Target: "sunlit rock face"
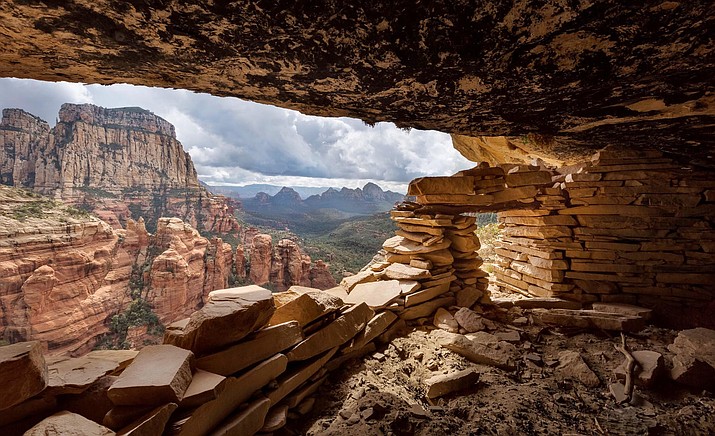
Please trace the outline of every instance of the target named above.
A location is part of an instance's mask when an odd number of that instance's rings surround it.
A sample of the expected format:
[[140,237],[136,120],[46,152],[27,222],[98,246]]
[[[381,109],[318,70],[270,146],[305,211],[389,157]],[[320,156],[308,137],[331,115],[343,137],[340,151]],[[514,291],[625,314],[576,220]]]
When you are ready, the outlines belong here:
[[708,165],[712,149],[714,48],[711,41],[715,11],[709,2],[678,2],[646,1],[634,5],[618,1],[436,1],[416,3],[412,1],[294,2],[214,2],[77,0],[70,2],[5,1],[0,4],[1,39],[0,76],[105,83],[125,82],[153,86],[184,88],[275,104],[319,115],[359,117],[367,122],[390,120],[401,125],[473,136],[505,136],[515,140],[531,134],[541,135],[541,144],[550,144],[542,157],[568,160],[615,142],[628,149],[650,144]]
[[196,171],[190,157],[176,137],[174,125],[146,110],[136,107],[108,109],[89,104],[63,104],[59,112],[57,125],[50,130],[47,123],[27,112],[17,109],[3,109],[0,129],[0,183],[21,187],[27,187],[91,211],[115,228],[120,228],[130,219],[145,218],[147,227],[154,232],[160,216],[178,216],[194,227],[204,231],[219,234],[237,233],[239,226],[232,213],[239,202],[212,194],[199,184]]

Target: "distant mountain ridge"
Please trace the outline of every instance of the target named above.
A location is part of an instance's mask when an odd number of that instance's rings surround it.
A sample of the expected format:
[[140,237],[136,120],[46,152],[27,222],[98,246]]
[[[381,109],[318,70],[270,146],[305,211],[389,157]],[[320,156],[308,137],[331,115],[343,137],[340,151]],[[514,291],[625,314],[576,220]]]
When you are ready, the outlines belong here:
[[405,196],[392,191],[384,191],[377,185],[373,183],[368,183],[362,188],[351,189],[344,187],[339,190],[333,188],[329,188],[320,194],[312,195],[303,200],[297,191],[289,187],[283,187],[274,196],[264,192],[259,192],[255,197],[243,200],[244,209],[249,212],[258,212],[264,215],[275,214],[280,215],[284,214],[307,213],[320,210],[331,209],[341,212],[349,216],[362,215],[369,215],[390,210],[396,202],[401,202]]
[[[235,198],[246,199],[252,198],[261,192],[272,196],[277,194],[284,186],[268,184],[250,184],[243,186],[227,186],[223,185],[215,186],[206,185],[209,190],[214,193]],[[310,196],[323,193],[328,188],[320,187],[294,186],[287,186],[297,192],[303,200]]]

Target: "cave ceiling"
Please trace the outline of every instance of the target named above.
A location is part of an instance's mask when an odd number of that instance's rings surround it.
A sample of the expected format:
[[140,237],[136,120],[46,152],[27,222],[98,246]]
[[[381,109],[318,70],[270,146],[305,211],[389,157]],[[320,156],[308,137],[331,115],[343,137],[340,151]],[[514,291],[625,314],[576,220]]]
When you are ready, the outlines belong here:
[[607,145],[629,148],[654,146],[696,164],[712,166],[715,149],[715,9],[711,1],[486,1],[322,1],[44,0],[0,1],[0,76],[104,84],[121,83],[187,89],[222,96],[233,96],[325,116],[352,116],[368,122],[391,121],[402,127],[436,130],[471,137],[507,137],[497,143],[519,144],[541,155],[568,162]]

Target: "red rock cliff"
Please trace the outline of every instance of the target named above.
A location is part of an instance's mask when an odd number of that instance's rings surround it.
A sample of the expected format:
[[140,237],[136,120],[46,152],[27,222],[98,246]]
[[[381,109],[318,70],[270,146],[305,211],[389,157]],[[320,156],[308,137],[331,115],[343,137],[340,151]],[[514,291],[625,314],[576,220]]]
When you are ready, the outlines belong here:
[[15,109],[4,110],[0,131],[0,182],[16,186],[31,187],[35,190],[92,211],[117,228],[131,218],[145,217],[148,229],[154,230],[158,219],[163,216],[177,216],[197,229],[220,234],[235,234],[240,228],[233,215],[237,202],[210,193],[200,185],[191,158],[176,138],[174,125],[144,109],[134,108],[107,109],[88,104],[64,104],[60,110],[57,125],[52,129],[43,121],[23,111]]

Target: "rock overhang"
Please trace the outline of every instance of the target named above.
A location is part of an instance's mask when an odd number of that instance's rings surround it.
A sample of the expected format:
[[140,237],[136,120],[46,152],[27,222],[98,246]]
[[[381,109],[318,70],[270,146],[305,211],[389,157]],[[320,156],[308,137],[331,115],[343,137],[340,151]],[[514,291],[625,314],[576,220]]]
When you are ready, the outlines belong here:
[[562,162],[572,162],[608,144],[629,148],[655,146],[695,164],[712,166],[714,109],[713,98],[713,22],[715,14],[708,2],[648,2],[634,6],[611,0],[596,2],[523,1],[409,2],[292,2],[290,6],[256,1],[204,3],[173,1],[11,1],[0,4],[0,39],[4,48],[0,56],[0,76],[99,83],[126,83],[187,89],[272,104],[316,115],[358,117],[367,122],[392,121],[399,126],[435,130],[474,137],[503,136],[517,150]]

